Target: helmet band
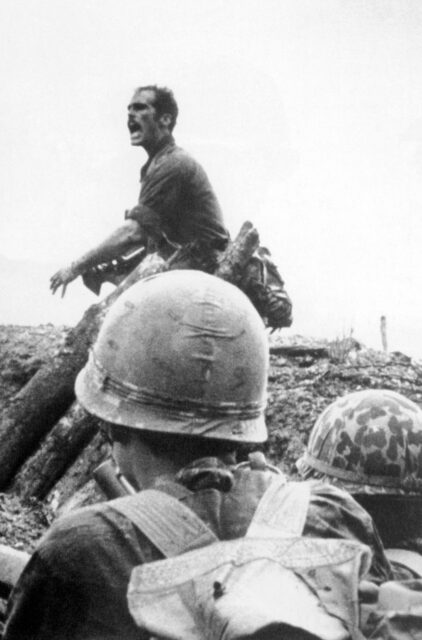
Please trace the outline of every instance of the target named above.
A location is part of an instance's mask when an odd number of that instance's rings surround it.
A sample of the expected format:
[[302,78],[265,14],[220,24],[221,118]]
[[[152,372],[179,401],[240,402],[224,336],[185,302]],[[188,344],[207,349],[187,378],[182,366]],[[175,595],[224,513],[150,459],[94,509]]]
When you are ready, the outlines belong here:
[[255,402],[242,404],[227,402],[212,403],[186,398],[178,400],[172,397],[157,393],[157,391],[140,387],[112,377],[99,362],[92,350],[89,364],[92,373],[93,381],[104,392],[108,391],[117,396],[132,403],[143,406],[148,405],[154,407],[171,411],[177,411],[181,416],[192,417],[210,417],[214,418],[223,417],[230,417],[245,420],[258,418],[263,414],[266,404],[265,402]]

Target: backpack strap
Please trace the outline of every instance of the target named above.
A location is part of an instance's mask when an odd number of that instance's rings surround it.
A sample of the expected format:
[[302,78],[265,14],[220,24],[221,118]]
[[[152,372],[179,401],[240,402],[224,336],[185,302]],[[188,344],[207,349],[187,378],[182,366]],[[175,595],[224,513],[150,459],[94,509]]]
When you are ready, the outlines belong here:
[[418,553],[414,551],[402,549],[394,548],[384,550],[389,561],[402,565],[416,574],[420,577],[422,577],[422,556]]
[[[191,493],[183,487],[172,483],[169,485],[162,485],[166,492],[156,489],[144,490],[134,496],[126,496],[109,502],[109,506],[129,519],[161,552],[166,557],[171,557],[217,542],[218,538],[206,524],[188,507],[179,501]],[[259,503],[246,535],[250,537],[284,537],[301,536],[306,520],[310,496],[310,482],[287,482],[284,475],[274,477]]]
[[182,487],[172,484],[172,495],[156,489],[144,490],[134,496],[127,496],[111,501],[108,505],[132,522],[159,550],[166,557],[172,557],[217,541],[218,539],[212,531],[191,509],[180,502],[180,498],[191,493]]
[[288,537],[301,536],[305,525],[310,499],[310,482],[287,482],[286,476],[275,476],[265,492],[259,503],[247,532],[247,537]]

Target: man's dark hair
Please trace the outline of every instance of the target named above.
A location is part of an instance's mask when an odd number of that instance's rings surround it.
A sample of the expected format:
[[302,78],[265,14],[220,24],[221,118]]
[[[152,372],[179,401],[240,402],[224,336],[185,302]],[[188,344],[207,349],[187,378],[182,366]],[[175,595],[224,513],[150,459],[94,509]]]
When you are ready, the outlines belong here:
[[165,87],[159,87],[155,85],[140,86],[136,89],[136,93],[146,90],[153,91],[155,95],[154,100],[154,105],[158,117],[164,114],[169,114],[172,119],[169,128],[171,132],[176,124],[178,113],[178,106],[172,91]]
[[227,455],[239,450],[242,452],[245,447],[243,443],[226,441],[215,439],[203,438],[195,436],[132,429],[129,427],[104,422],[105,428],[108,429],[108,439],[113,441],[126,443],[131,433],[136,432],[138,438],[150,447],[154,454],[159,454],[174,458],[179,453],[193,460],[197,458],[213,456]]

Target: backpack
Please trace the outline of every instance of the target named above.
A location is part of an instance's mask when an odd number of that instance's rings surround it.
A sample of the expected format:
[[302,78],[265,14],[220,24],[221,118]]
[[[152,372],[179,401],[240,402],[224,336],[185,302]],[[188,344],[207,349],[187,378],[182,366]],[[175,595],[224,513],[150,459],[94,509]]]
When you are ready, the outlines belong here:
[[287,482],[285,476],[275,476],[260,501],[245,537],[222,542],[194,512],[177,499],[189,492],[179,485],[171,485],[171,493],[154,490],[143,491],[137,496],[115,500],[111,505],[132,520],[167,558],[137,567],[133,570],[128,591],[129,610],[136,623],[155,638],[174,640],[231,640],[291,638],[305,640],[362,640],[363,636],[359,630],[358,586],[360,577],[366,573],[370,563],[370,550],[363,545],[351,541],[302,537],[309,503],[311,482]]
[[265,322],[266,326],[273,330],[291,326],[292,322],[292,304],[290,298],[285,289],[284,282],[277,267],[274,262],[268,249],[260,246],[255,252],[245,267],[243,275],[238,285],[250,299]]

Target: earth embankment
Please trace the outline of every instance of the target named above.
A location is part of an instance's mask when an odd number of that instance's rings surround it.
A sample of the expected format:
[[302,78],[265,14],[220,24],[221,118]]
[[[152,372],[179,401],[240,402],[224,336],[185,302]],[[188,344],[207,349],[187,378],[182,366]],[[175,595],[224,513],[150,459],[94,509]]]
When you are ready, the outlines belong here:
[[[282,333],[271,339],[271,358],[268,405],[266,413],[269,436],[266,452],[269,459],[289,474],[294,474],[294,463],[301,453],[316,418],[325,407],[338,397],[352,391],[370,388],[388,388],[399,392],[422,406],[422,364],[401,353],[386,353],[365,348],[353,339],[320,342],[299,336],[283,337]],[[0,411],[6,410],[15,395],[31,378],[42,365],[57,352],[63,344],[69,329],[52,325],[28,326],[0,325]],[[72,483],[85,464],[79,463],[69,475],[68,485],[62,481],[43,503],[35,500],[23,502],[13,493],[0,494],[0,543],[31,551],[42,532],[56,516],[60,493],[72,495]]]

